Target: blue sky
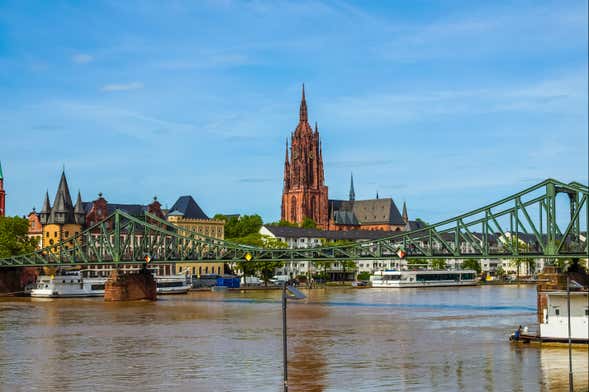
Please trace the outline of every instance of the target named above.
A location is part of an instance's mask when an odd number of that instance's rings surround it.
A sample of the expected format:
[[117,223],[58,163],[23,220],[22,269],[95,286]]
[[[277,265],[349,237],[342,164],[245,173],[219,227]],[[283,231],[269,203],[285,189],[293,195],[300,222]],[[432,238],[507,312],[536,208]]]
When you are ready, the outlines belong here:
[[267,222],[279,219],[285,139],[297,124],[301,84],[305,82],[310,120],[320,125],[329,198],[347,198],[350,171],[354,173],[357,198],[392,197],[400,204],[407,200],[410,216],[436,222],[495,200],[549,177],[588,183],[587,1],[457,2],[235,1],[168,2],[130,1],[79,2],[0,0],[0,155],[7,192],[7,213],[21,215],[41,206],[45,190],[54,195],[63,164],[73,193],[80,189],[84,200],[93,200],[100,191],[113,203],[148,203],[155,194],[168,207],[182,194],[192,194],[207,213],[260,213]]

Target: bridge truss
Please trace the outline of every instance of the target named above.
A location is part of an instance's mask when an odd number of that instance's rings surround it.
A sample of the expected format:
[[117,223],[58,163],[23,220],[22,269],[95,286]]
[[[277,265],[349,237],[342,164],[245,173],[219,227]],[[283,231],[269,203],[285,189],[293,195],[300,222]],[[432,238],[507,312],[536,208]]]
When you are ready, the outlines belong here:
[[184,262],[208,262],[281,261],[378,260],[405,257],[409,259],[454,259],[541,258],[556,259],[588,257],[587,229],[589,221],[589,191],[586,185],[574,182],[566,184],[550,178],[520,192],[475,210],[414,231],[395,233],[385,238],[337,246],[296,249],[273,249],[248,246],[208,237],[184,227],[180,227],[147,213],[139,218],[118,210],[99,223],[92,226],[70,239],[32,253],[0,260],[0,267],[45,266],[110,265],[144,263],[147,255],[156,264]]

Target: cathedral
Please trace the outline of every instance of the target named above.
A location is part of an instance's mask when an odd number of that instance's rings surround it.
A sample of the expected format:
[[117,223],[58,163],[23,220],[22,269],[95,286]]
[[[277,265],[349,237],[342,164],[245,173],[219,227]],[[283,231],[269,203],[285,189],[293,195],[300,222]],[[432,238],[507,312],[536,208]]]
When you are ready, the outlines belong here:
[[392,198],[379,198],[364,200],[356,200],[353,179],[351,178],[349,200],[329,200],[328,195],[328,188],[325,184],[324,175],[322,149],[317,123],[314,129],[309,125],[305,89],[303,84],[302,96],[299,113],[299,122],[290,139],[290,152],[287,138],[284,168],[284,180],[281,213],[281,220],[300,224],[307,218],[312,219],[320,230],[372,230],[405,231],[419,228],[420,224],[409,220],[405,203],[402,216]]

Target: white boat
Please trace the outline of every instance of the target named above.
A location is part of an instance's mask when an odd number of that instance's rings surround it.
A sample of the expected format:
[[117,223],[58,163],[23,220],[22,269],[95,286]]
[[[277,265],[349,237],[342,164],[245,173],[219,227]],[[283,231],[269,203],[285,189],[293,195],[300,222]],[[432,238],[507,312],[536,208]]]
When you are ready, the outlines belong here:
[[167,275],[155,276],[157,290],[157,294],[185,294],[192,287],[192,283],[186,275],[182,274],[176,275]]
[[460,286],[477,285],[476,279],[477,275],[474,270],[418,270],[414,271],[382,270],[374,273],[371,277],[372,287],[379,288],[429,287],[452,286]]
[[105,281],[108,279],[103,277],[93,278],[83,277],[79,271],[73,271],[69,272],[62,272],[56,275],[46,276],[39,276],[35,287],[30,292],[31,297],[48,298],[75,297],[97,297],[104,296]]

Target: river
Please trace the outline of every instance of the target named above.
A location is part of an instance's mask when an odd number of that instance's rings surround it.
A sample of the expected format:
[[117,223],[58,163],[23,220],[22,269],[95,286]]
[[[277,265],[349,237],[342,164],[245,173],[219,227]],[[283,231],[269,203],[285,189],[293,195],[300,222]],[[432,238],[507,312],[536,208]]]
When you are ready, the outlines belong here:
[[[282,343],[280,290],[234,292],[196,292],[188,295],[160,297],[157,302],[105,303],[101,298],[68,299],[0,298],[0,391],[280,391],[282,386]],[[523,285],[421,289],[355,289],[334,288],[306,291],[307,299],[288,303],[289,391],[568,391],[568,353],[566,348],[542,348],[510,345],[507,338],[516,326],[535,323],[536,287]],[[587,391],[588,352],[584,348],[574,350],[575,390]]]

